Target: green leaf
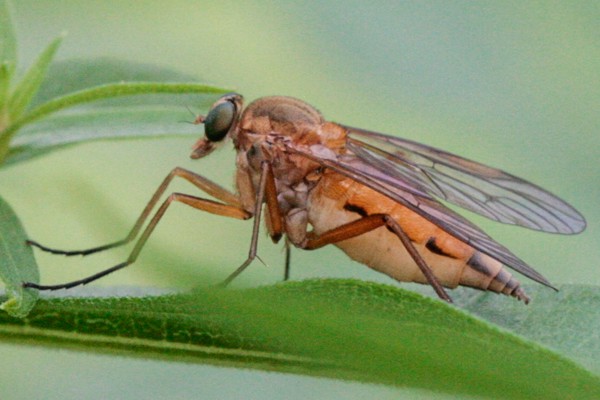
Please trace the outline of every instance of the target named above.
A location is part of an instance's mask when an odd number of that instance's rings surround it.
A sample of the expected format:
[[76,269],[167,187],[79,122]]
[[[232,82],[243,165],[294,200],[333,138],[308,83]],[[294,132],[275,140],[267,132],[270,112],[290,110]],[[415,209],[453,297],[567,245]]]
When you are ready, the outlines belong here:
[[550,348],[565,355],[600,375],[600,288],[582,285],[561,285],[558,293],[536,285],[527,287],[527,292],[535,300],[525,308],[505,297],[491,296],[480,293],[475,294],[462,290],[453,296],[456,302],[472,313]]
[[569,360],[547,349],[473,317],[458,309],[441,302],[390,286],[347,280],[312,280],[244,290],[205,289],[192,294],[139,298],[59,298],[43,300],[24,321],[0,315],[0,336],[3,340],[64,346],[72,348],[175,360],[182,360],[236,367],[253,368],[427,389],[450,394],[513,399],[595,399],[600,397],[600,379]]
[[[223,89],[195,83],[174,83],[135,82],[127,83],[108,84],[73,93],[48,101],[13,123],[6,131],[6,135],[13,135],[21,128],[58,111],[103,99],[112,99],[119,96],[141,95],[130,101],[130,107],[112,108],[102,104],[72,111],[67,117],[61,116],[45,121],[43,126],[32,126],[12,142],[5,160],[8,163],[24,160],[67,145],[93,140],[112,138],[133,138],[165,136],[175,133],[199,136],[198,130],[182,123],[182,113],[185,109],[184,94],[214,94],[227,92]],[[165,95],[163,108],[155,105],[156,98],[143,99],[145,94],[166,94],[179,95],[180,104],[178,108],[169,107],[167,103],[177,101],[173,95],[169,101]],[[63,128],[81,133],[71,137],[67,136]],[[147,132],[143,130],[154,124]],[[108,132],[111,126],[113,132]]]
[[16,39],[9,6],[8,2],[4,0],[0,0],[0,134],[7,124],[8,119],[7,112],[5,105],[8,99],[11,78],[17,63],[17,56]]
[[[112,83],[127,82],[192,82],[197,81],[197,77],[181,73],[172,69],[154,65],[111,58],[101,58],[88,59],[71,59],[52,63],[48,71],[47,76],[31,104],[32,107],[36,107],[52,99],[93,87]],[[124,103],[122,102],[111,103],[115,105]]]
[[[124,96],[168,94],[221,94],[228,91],[218,87],[195,83],[150,82],[119,82],[121,83],[106,84],[67,94],[61,97],[52,99],[32,110],[19,120],[15,122],[11,129],[17,129],[26,124],[35,121],[52,113],[68,108],[105,99],[111,99]],[[132,101],[132,105],[147,104],[146,100],[141,97],[136,100]],[[106,105],[106,103],[100,103],[100,107]],[[153,97],[152,104],[156,101]]]
[[[208,107],[215,99],[215,95],[230,91],[222,88],[183,81],[190,78],[167,69],[141,64],[102,59],[97,62],[76,60],[58,63],[58,68],[51,67],[47,79],[32,102],[33,108],[19,120],[13,122],[4,135],[12,137],[5,164],[20,162],[62,147],[91,140],[145,138],[150,137],[199,136],[198,127],[180,122],[192,120],[187,107]],[[91,88],[83,84],[97,84]],[[154,81],[139,81],[144,78]],[[173,81],[165,82],[170,77]]]
[[45,77],[48,68],[53,58],[55,53],[63,39],[64,36],[60,36],[53,41],[48,46],[40,55],[36,61],[27,71],[21,79],[20,83],[14,88],[9,103],[9,113],[12,120],[18,119],[23,113],[38,90]]
[[5,64],[9,65],[11,70],[15,68],[17,61],[17,51],[16,38],[13,24],[12,22],[10,6],[9,2],[5,0],[0,0],[0,64]]
[[38,291],[22,288],[22,282],[39,282],[39,272],[31,248],[25,242],[27,238],[21,223],[8,204],[0,196],[0,279],[5,283],[7,296],[6,300],[0,307],[14,317],[23,318],[32,309],[38,297]]
[[10,70],[8,62],[0,62],[0,134],[8,124],[9,118],[8,110],[5,106],[8,97],[10,82]]
[[[185,136],[199,137],[203,132],[200,127],[180,122],[190,119],[189,112],[181,106],[172,106],[166,105],[162,107],[147,105],[148,106],[108,108],[92,107],[81,110],[74,114],[65,114],[53,115],[38,122],[27,126],[13,139],[9,153],[5,161],[7,165],[28,160],[32,158],[60,148],[66,146],[89,141],[114,139],[157,138]],[[208,101],[203,105],[208,106]]]

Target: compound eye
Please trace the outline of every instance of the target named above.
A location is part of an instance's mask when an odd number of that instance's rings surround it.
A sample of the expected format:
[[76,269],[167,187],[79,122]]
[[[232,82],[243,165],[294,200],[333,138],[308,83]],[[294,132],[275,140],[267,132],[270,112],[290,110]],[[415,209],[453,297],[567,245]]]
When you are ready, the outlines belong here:
[[205,134],[209,141],[216,142],[222,140],[226,135],[230,129],[234,121],[235,112],[236,107],[231,101],[225,101],[210,110],[204,121],[205,130]]

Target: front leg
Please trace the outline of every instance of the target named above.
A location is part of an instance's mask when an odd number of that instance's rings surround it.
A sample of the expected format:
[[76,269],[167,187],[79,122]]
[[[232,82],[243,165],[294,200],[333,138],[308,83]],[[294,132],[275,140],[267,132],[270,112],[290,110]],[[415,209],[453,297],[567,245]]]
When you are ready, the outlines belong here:
[[172,193],[163,203],[154,215],[136,243],[127,260],[121,263],[92,275],[75,281],[54,285],[41,285],[30,282],[24,282],[23,287],[41,290],[49,290],[68,289],[73,287],[87,284],[94,281],[134,263],[152,232],[165,213],[169,206],[174,202],[180,202],[196,209],[218,215],[239,219],[249,219],[252,215],[239,207],[221,203],[181,193]]
[[32,240],[27,240],[27,244],[38,248],[44,251],[54,254],[69,256],[81,255],[84,256],[103,251],[124,245],[130,242],[136,238],[145,222],[173,179],[178,176],[189,182],[202,191],[219,200],[226,205],[236,208],[241,209],[241,204],[237,196],[215,183],[200,175],[179,167],[175,167],[167,176],[159,186],[136,221],[133,227],[125,238],[111,243],[91,248],[80,250],[62,250],[48,247]]
[[190,171],[180,168],[175,168],[162,182],[138,218],[134,226],[126,238],[119,241],[89,249],[74,251],[66,251],[49,248],[29,240],[30,244],[55,254],[72,255],[86,255],[123,245],[132,241],[137,237],[147,219],[174,177],[181,177],[213,197],[217,198],[220,202],[180,193],[172,193],[163,203],[156,212],[140,236],[126,261],[87,277],[76,281],[55,285],[40,285],[25,281],[22,286],[42,290],[49,290],[66,289],[80,285],[84,285],[125,267],[135,262],[144,245],[172,202],[179,202],[208,213],[244,220],[251,218],[252,214],[242,208],[237,196],[218,185],[203,177]]

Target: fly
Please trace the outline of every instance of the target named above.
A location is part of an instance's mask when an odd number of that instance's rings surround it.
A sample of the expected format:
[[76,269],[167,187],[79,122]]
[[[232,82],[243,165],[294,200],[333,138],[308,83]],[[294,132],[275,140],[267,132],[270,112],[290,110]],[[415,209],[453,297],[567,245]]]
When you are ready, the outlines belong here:
[[[172,202],[180,202],[202,211],[243,220],[254,218],[248,258],[222,282],[227,284],[240,274],[256,257],[259,228],[263,209],[267,232],[275,244],[284,236],[289,257],[289,245],[310,251],[333,243],[352,258],[397,280],[430,284],[441,299],[452,302],[445,289],[462,285],[509,295],[527,303],[529,298],[504,265],[535,281],[552,288],[549,281],[476,226],[441,203],[440,199],[500,222],[552,233],[574,234],[585,230],[586,220],[573,207],[541,188],[504,172],[435,148],[404,139],[326,121],[319,111],[301,100],[278,96],[259,98],[244,108],[242,96],[231,92],[214,103],[206,117],[198,116],[196,123],[205,125],[205,136],[195,143],[191,158],[196,159],[207,156],[226,139],[231,139],[236,150],[236,193],[232,192],[191,171],[180,168],[173,169],[158,188],[126,238],[106,245],[84,250],[66,251],[49,248],[34,241],[28,243],[48,252],[70,256],[91,254],[126,244],[139,237],[126,261],[83,279],[56,285],[22,284],[27,287],[43,290],[66,289],[89,283],[134,263],[153,230]],[[188,181],[213,199],[172,192],[152,216],[143,230],[144,224],[175,176]],[[286,257],[286,279],[290,258]]]

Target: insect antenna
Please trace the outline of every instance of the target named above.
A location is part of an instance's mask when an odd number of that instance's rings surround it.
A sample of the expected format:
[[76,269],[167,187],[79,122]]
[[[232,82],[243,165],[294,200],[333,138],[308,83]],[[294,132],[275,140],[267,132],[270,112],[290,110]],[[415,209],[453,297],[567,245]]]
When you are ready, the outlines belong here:
[[185,105],[186,109],[187,109],[194,119],[193,121],[185,120],[178,121],[178,122],[183,123],[185,123],[195,125],[202,124],[204,121],[205,117],[194,112],[191,108],[192,107]]

